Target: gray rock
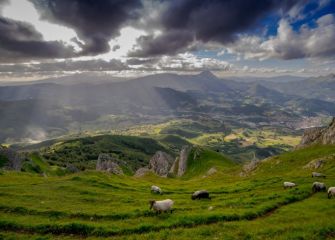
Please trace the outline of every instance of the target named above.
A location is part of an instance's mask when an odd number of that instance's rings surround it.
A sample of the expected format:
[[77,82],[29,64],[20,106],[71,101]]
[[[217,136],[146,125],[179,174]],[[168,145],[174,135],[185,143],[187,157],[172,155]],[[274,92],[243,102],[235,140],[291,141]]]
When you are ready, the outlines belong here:
[[217,171],[218,170],[214,167],[213,167],[208,170],[206,175],[209,176],[215,174]]
[[149,169],[147,168],[149,167],[142,167],[144,168],[140,168],[136,171],[134,176],[139,177],[141,177],[145,175],[149,172],[153,172]]
[[[185,145],[186,146],[183,146],[180,152],[180,155],[178,160],[179,166],[178,164],[178,169],[177,176],[183,176],[187,169],[187,161],[192,148],[193,147],[189,146]],[[194,154],[194,158],[196,158],[196,154]]]
[[300,148],[314,144],[335,144],[335,117],[334,117],[328,127],[320,128],[321,127],[312,128],[305,130],[304,135],[303,133],[302,139],[300,143],[296,148]]
[[320,159],[316,159],[318,160],[313,160],[311,161],[302,168],[316,169],[321,168],[326,162],[327,161]]
[[257,168],[261,161],[259,160],[253,160],[243,166],[242,171],[240,174],[241,177],[246,176]]
[[168,174],[174,161],[173,157],[166,153],[161,151],[157,151],[154,155],[150,160],[149,164],[148,169],[151,170],[158,175],[163,177],[167,177]]
[[105,171],[114,174],[119,175],[123,175],[123,171],[121,167],[116,163],[116,159],[115,159],[111,156],[109,154],[101,153],[98,158],[96,166],[96,170],[99,171]]

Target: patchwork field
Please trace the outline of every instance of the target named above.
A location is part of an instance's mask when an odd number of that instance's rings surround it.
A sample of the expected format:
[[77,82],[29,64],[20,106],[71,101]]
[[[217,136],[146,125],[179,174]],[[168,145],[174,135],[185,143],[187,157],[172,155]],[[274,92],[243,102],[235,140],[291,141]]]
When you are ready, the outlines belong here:
[[[241,178],[240,173],[243,167],[214,152],[206,151],[198,162],[189,162],[189,171],[184,178],[161,178],[151,175],[140,178],[128,176],[118,176],[89,171],[59,177],[53,176],[41,176],[37,174],[9,172],[1,172],[0,179],[0,239],[100,239],[104,238],[119,239],[331,239],[335,237],[335,199],[328,199],[325,192],[312,194],[311,185],[315,181],[310,174],[312,170],[305,166],[313,160],[324,159],[324,165],[318,170],[326,174],[327,178],[318,181],[324,181],[327,186],[335,186],[335,146],[317,146],[288,153],[267,160]],[[174,199],[174,212],[157,215],[149,209],[148,199]],[[191,192],[206,188],[212,196],[212,200],[191,200]],[[164,192],[162,196],[150,192],[151,184],[159,185]],[[297,183],[298,187],[284,190],[282,186],[283,181],[292,181]],[[214,175],[206,176],[207,169],[214,166],[218,171]]]

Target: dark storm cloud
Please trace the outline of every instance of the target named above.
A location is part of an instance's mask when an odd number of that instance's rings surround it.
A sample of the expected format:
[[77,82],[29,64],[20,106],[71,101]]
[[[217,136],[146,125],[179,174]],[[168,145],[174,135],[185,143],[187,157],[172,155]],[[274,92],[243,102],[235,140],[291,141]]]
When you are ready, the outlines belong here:
[[139,57],[151,56],[167,54],[172,55],[182,50],[186,50],[190,46],[194,39],[193,33],[186,30],[172,30],[156,37],[150,35],[148,36],[142,36],[137,40],[139,44],[142,48],[137,51],[132,52],[128,55]]
[[[139,57],[166,54],[173,54],[188,47],[194,40],[206,43],[210,41],[221,43],[226,43],[234,40],[236,33],[241,33],[256,25],[257,21],[275,11],[287,12],[293,6],[301,2],[300,0],[292,1],[262,0],[251,0],[247,1],[243,0],[167,0],[162,2],[165,6],[162,11],[157,20],[160,24],[162,30],[162,34],[157,36],[148,36],[139,38],[140,49],[130,54]],[[181,42],[177,41],[181,38]]]
[[6,18],[0,16],[0,62],[19,62],[25,60],[37,59],[46,58],[65,58],[69,57],[74,56],[74,52],[73,48],[65,46],[62,42],[58,41],[44,41],[42,35],[31,25],[27,23],[13,20]]
[[94,55],[111,50],[108,43],[110,39],[119,35],[120,28],[130,21],[139,18],[139,12],[142,7],[141,0],[58,0],[31,0],[40,12],[43,19],[72,28],[76,31],[80,39],[84,41],[83,50],[80,54],[83,55]]

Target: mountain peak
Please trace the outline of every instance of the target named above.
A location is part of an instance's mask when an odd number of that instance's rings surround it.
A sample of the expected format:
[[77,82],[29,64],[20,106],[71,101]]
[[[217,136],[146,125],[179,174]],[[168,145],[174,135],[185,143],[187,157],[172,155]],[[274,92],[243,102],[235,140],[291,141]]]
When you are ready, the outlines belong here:
[[207,70],[206,70],[204,71],[203,71],[199,74],[198,75],[199,77],[206,78],[217,78],[211,71]]

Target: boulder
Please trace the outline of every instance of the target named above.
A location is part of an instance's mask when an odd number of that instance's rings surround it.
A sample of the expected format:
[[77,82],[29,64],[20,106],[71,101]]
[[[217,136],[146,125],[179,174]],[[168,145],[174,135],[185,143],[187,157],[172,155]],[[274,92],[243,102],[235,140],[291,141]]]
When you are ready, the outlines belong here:
[[303,167],[303,168],[307,169],[305,168],[310,169],[317,169],[322,167],[326,162],[325,160],[321,159],[316,159],[318,160],[313,160],[311,161]]
[[218,170],[214,167],[213,167],[209,169],[206,174],[208,176],[215,174],[217,171]]
[[123,175],[123,171],[121,167],[116,163],[117,160],[110,155],[109,154],[101,153],[98,158],[96,166],[96,170],[99,171],[103,171],[118,175]]
[[314,128],[306,129],[302,137],[302,139],[300,143],[296,148],[300,148],[314,144],[335,144],[335,117],[334,117],[329,125],[329,126],[321,128],[319,127]]
[[144,167],[140,168],[136,171],[134,176],[139,177],[141,177],[145,175],[149,172],[153,172],[147,167]]
[[161,151],[157,151],[151,159],[150,158],[148,169],[153,171],[156,174],[163,177],[167,177],[168,174],[174,161],[173,157],[166,153]]
[[246,176],[257,168],[261,161],[259,160],[253,160],[243,166],[242,171],[240,174],[241,178],[242,177]]

